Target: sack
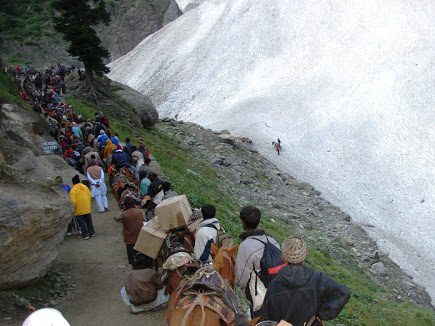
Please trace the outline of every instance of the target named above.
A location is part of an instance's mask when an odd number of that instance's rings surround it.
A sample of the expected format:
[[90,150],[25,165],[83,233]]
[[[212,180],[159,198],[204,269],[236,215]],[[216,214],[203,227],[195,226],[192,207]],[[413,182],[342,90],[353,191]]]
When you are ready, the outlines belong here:
[[252,305],[252,309],[254,312],[259,310],[262,306],[266,293],[267,290],[265,286],[259,277],[258,272],[256,271],[252,271],[250,277],[249,284],[248,284],[251,297]]
[[125,289],[129,297],[131,303],[135,305],[140,305],[149,303],[156,299],[157,295],[157,290],[163,286],[159,275],[152,269],[141,269],[139,270],[134,270],[130,271],[128,275],[126,280]]
[[262,257],[260,263],[260,271],[258,275],[261,280],[266,288],[278,273],[282,267],[286,265],[282,260],[282,255],[281,250],[270,242],[266,235],[266,242],[263,241],[256,238],[252,238],[259,241],[265,245]]

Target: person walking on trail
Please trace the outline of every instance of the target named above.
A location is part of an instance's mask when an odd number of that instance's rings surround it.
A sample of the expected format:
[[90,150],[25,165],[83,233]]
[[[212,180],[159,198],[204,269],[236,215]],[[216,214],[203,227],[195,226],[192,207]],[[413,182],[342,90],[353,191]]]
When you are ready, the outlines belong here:
[[85,154],[84,158],[85,162],[85,166],[86,168],[90,166],[91,166],[92,158],[93,155],[95,157],[95,161],[97,165],[101,166],[102,165],[102,161],[99,154],[95,151],[92,148],[91,151],[86,154]]
[[73,122],[72,125],[72,131],[76,137],[77,137],[81,140],[83,140],[83,136],[80,126],[75,122]]
[[[132,153],[132,162],[135,167],[135,175],[138,180],[139,178],[139,172],[144,164],[145,166],[144,159],[143,154],[137,150]],[[143,168],[146,169],[145,167]]]
[[145,142],[144,142],[143,138],[138,138],[138,146],[137,150],[142,153],[144,158],[149,158],[150,156],[150,150],[145,146]]
[[99,136],[97,137],[97,141],[99,149],[101,149],[106,146],[106,142],[109,138],[106,134],[104,130],[102,128],[99,132]]
[[116,133],[114,133],[114,134],[111,138],[112,143],[117,146],[120,145],[119,140],[118,134]]
[[140,183],[140,195],[143,199],[143,197],[148,195],[149,186],[151,185],[151,181],[148,177],[147,178],[148,174],[146,170],[140,170],[139,173],[139,179],[138,179]]
[[196,258],[202,262],[208,262],[213,260],[210,254],[211,246],[212,243],[217,243],[217,232],[220,228],[219,220],[215,217],[216,211],[215,206],[208,204],[201,207],[201,212],[203,217],[203,221],[199,224],[195,239],[194,253]]
[[133,145],[131,142],[130,138],[127,137],[125,141],[125,145],[123,147],[124,151],[126,152],[129,159],[131,159],[131,158],[133,151],[132,149]]
[[288,237],[282,244],[282,260],[289,265],[282,268],[278,274],[271,282],[266,293],[261,312],[264,320],[271,320],[276,321],[285,320],[295,326],[310,325],[323,325],[321,320],[330,320],[338,316],[341,311],[350,298],[350,293],[348,288],[341,285],[321,272],[313,269],[303,264],[307,256],[307,249],[303,240],[298,237]]
[[[235,264],[236,274],[236,281],[241,287],[245,289],[245,293],[246,297],[251,304],[251,317],[258,317],[259,307],[254,307],[249,284],[252,276],[256,287],[261,280],[267,289],[268,284],[266,281],[274,276],[283,265],[281,258],[280,246],[274,238],[267,236],[264,230],[258,227],[261,219],[261,212],[258,208],[251,206],[246,206],[241,209],[240,216],[241,222],[245,231],[240,236],[241,242],[239,246]],[[264,266],[263,258],[268,258],[267,263],[274,262],[268,266]]]
[[123,147],[120,145],[118,145],[115,151],[112,155],[111,162],[111,164],[115,164],[115,168],[119,171],[122,167],[130,167],[130,162],[128,156],[128,155],[124,150],[123,152]]
[[264,230],[258,227],[261,219],[261,212],[258,208],[251,206],[246,206],[241,209],[240,216],[241,222],[245,231],[240,236],[241,242],[238,249],[238,253],[236,259],[236,280],[241,287],[246,287],[250,278],[254,266],[256,271],[260,270],[260,262],[263,256],[265,244],[268,241],[279,249],[280,247],[278,243],[274,238],[267,236]]
[[80,227],[82,233],[82,237],[85,241],[91,237],[95,236],[95,233],[92,221],[91,212],[91,193],[88,187],[81,183],[78,175],[75,175],[72,179],[73,186],[69,194],[72,203],[74,207],[74,213],[76,217]]
[[135,250],[134,247],[138,237],[145,218],[145,212],[141,209],[136,207],[136,201],[131,197],[126,197],[124,204],[124,209],[121,213],[121,221],[123,225],[123,229],[122,232],[127,251],[128,261],[132,266],[134,270],[135,269],[152,268],[154,263],[153,259]]
[[272,142],[272,146],[273,145],[275,150],[277,151],[277,152],[279,156],[282,149],[281,144],[281,142],[279,138],[278,137],[277,142]]
[[104,171],[97,163],[95,155],[91,155],[91,161],[90,165],[87,169],[87,177],[90,183],[91,187],[91,193],[93,198],[95,198],[98,208],[99,213],[103,213],[108,208],[107,193],[107,188],[105,184],[104,175]]

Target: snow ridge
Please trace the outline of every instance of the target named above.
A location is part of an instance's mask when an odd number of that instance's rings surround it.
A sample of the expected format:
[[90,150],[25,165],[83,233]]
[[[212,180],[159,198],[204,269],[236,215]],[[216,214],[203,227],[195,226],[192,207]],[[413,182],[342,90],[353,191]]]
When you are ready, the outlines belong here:
[[[210,0],[183,15],[139,44],[134,50],[111,64],[110,78],[133,87],[151,98],[162,116],[173,116],[216,129],[229,129],[233,134],[245,135],[253,139],[262,153],[283,169],[315,186],[324,196],[347,212],[360,224],[376,226],[366,228],[385,252],[421,284],[426,287],[431,296],[435,296],[435,205],[435,109],[435,3],[428,0],[342,1]],[[282,138],[284,151],[278,158],[269,143],[277,137]]]

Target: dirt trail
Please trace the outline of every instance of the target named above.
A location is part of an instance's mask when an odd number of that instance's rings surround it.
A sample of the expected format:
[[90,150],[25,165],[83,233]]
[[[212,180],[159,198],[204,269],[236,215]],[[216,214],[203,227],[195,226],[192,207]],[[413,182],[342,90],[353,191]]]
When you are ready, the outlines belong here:
[[165,324],[165,309],[155,312],[150,312],[140,315],[130,314],[127,306],[123,303],[119,293],[130,267],[127,262],[127,256],[121,233],[122,226],[113,220],[113,216],[119,211],[113,195],[108,193],[109,211],[99,214],[96,209],[95,201],[93,204],[93,221],[97,236],[85,241],[76,236],[66,237],[60,249],[58,261],[70,267],[72,279],[77,286],[70,300],[57,307],[72,325],[147,325],[152,324],[156,326]]

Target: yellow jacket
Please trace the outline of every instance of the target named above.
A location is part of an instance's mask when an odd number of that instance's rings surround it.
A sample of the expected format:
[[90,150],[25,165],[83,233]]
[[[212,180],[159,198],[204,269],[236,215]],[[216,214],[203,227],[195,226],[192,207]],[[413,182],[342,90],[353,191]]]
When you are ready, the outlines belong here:
[[79,183],[74,185],[69,194],[71,202],[73,203],[74,209],[74,214],[77,216],[83,215],[91,213],[91,193],[87,186],[81,183]]

